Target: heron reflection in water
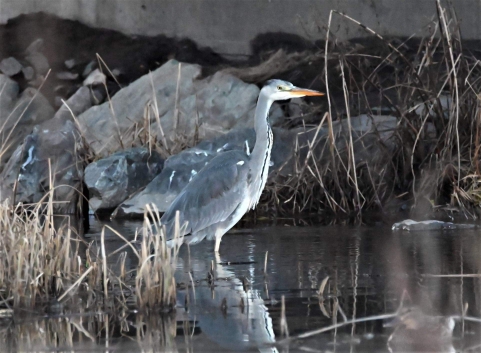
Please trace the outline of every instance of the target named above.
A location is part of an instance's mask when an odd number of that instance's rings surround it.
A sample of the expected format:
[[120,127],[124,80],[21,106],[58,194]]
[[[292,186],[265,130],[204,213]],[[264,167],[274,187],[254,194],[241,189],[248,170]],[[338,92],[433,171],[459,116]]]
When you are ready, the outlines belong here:
[[267,82],[260,92],[255,112],[255,122],[256,142],[252,152],[237,150],[227,151],[215,157],[203,168],[179,194],[161,218],[161,223],[165,228],[167,239],[173,240],[176,214],[179,213],[180,234],[179,241],[190,244],[198,243],[204,239],[215,240],[215,252],[218,253],[222,236],[238,222],[247,211],[255,208],[258,203],[267,180],[273,141],[273,137],[268,118],[269,109],[274,101],[307,96],[322,96],[323,93],[308,89],[299,88],[288,82],[275,79]]

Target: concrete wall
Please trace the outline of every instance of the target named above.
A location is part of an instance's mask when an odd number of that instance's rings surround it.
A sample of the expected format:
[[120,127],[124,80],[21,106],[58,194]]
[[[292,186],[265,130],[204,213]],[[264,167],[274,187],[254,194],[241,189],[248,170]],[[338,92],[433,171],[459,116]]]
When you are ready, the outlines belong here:
[[[426,34],[426,27],[436,15],[435,0],[0,0],[0,22],[4,23],[9,19],[23,13],[42,11],[54,14],[64,18],[75,19],[92,26],[114,29],[130,34],[144,34],[149,35],[164,34],[172,36],[188,37],[221,53],[238,54],[249,54],[249,41],[260,33],[282,31],[301,35],[308,38],[317,39],[325,37],[325,28],[331,8],[343,11],[383,35],[409,36],[415,33],[422,35]],[[454,0],[464,39],[481,39],[481,0]],[[366,32],[344,19],[335,16],[331,29],[342,39],[364,36]]]

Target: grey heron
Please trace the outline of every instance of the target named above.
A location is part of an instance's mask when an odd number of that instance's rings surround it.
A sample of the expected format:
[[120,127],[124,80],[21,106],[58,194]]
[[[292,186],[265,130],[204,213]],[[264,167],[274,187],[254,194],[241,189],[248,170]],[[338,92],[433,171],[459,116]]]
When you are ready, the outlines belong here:
[[168,239],[172,240],[174,236],[175,218],[178,210],[181,229],[179,240],[185,243],[194,244],[204,239],[215,240],[215,252],[218,252],[222,236],[237,223],[247,211],[255,208],[258,203],[267,179],[271,153],[273,138],[268,118],[269,109],[274,101],[306,96],[322,96],[321,92],[297,87],[290,83],[282,80],[275,79],[267,82],[260,92],[255,112],[255,123],[256,140],[253,150],[249,155],[246,151],[237,150],[227,151],[213,158],[204,168],[200,170],[179,194],[162,217],[160,222]]

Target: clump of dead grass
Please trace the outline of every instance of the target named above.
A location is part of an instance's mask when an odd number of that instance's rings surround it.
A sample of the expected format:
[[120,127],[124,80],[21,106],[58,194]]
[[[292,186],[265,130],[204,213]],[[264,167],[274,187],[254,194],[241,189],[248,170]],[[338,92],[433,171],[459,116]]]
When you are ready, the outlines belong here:
[[[53,215],[53,201],[41,202],[28,208],[20,205],[12,209],[7,200],[0,205],[0,307],[12,309],[19,308],[37,308],[41,305],[60,302],[64,307],[78,295],[86,296],[86,308],[105,307],[109,308],[116,307],[126,311],[132,308],[143,309],[158,309],[164,311],[174,310],[176,297],[176,285],[174,277],[178,247],[169,248],[161,230],[151,224],[147,216],[143,226],[133,240],[128,240],[117,233],[126,243],[121,248],[107,255],[105,248],[105,227],[102,233],[100,242],[94,241],[88,244],[70,223],[70,218]],[[125,268],[126,247],[132,248],[138,261],[134,268]],[[120,264],[110,264],[108,258],[121,252]],[[149,217],[156,220],[160,219],[159,212],[150,208]],[[140,240],[140,248],[136,245]]]
[[[324,66],[318,78],[326,85],[328,114],[321,123],[327,132],[311,135],[307,143],[296,145],[295,162],[297,171],[289,177],[279,178],[269,186],[269,195],[263,201],[282,214],[304,212],[316,213],[326,211],[338,215],[362,217],[362,212],[371,209],[382,209],[394,199],[414,206],[420,199],[428,199],[434,205],[457,210],[476,218],[475,210],[481,197],[479,145],[481,136],[480,91],[481,68],[475,55],[464,47],[454,8],[450,5],[444,6],[438,0],[436,4],[437,16],[431,23],[431,35],[419,40],[409,38],[404,41],[387,39],[345,14],[332,10],[329,20],[324,51],[318,53],[318,61],[323,59]],[[388,142],[374,131],[369,133],[374,140],[355,134],[351,127],[352,118],[361,114],[372,116],[389,114],[397,119],[397,124]],[[369,44],[339,42],[329,28],[334,17],[360,26],[371,35]],[[343,120],[348,127],[348,133],[339,133],[332,127]]]

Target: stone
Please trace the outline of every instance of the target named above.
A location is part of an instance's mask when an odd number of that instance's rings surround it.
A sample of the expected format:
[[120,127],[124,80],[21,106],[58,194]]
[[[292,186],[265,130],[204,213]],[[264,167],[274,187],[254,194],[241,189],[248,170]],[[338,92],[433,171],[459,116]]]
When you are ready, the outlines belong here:
[[27,54],[31,54],[35,53],[40,52],[43,50],[44,44],[44,40],[41,38],[39,38],[35,40],[26,48],[25,53]]
[[82,73],[82,76],[85,78],[93,71],[96,64],[96,62],[94,61],[90,61],[85,67]]
[[277,127],[281,126],[283,122],[284,122],[286,117],[280,105],[276,102],[274,102],[270,110],[269,115],[269,120],[272,127]]
[[[252,128],[237,129],[211,140],[204,140],[195,147],[182,152],[167,159],[162,173],[157,177],[142,191],[120,205],[115,212],[115,216],[138,216],[143,214],[145,204],[154,202],[161,212],[165,211],[181,190],[202,167],[219,153],[231,149],[240,149],[252,151],[255,144],[255,133]],[[303,165],[309,150],[309,145],[312,145],[316,160],[321,166],[330,160],[328,132],[328,128],[299,128],[288,130],[280,128],[273,128],[273,135],[274,139],[270,165],[268,182],[281,178],[285,179],[299,171],[299,167]],[[353,137],[356,163],[369,163],[373,173],[377,170],[377,166],[384,168],[383,158],[388,155],[389,148],[395,145],[392,140],[397,124],[397,118],[390,116],[372,116],[363,115],[351,118],[351,133]],[[349,127],[346,120],[333,122],[333,127],[337,149],[343,159],[348,158],[350,153],[346,146],[349,141]]]
[[35,71],[32,66],[22,67],[22,72],[24,76],[24,78],[28,81],[32,80],[35,76]]
[[6,167],[0,175],[0,200],[4,201],[8,198],[12,204],[23,203],[35,203],[48,200],[43,197],[50,191],[50,180],[53,180],[54,193],[53,191],[54,212],[59,213],[71,214],[76,212],[83,173],[83,155],[81,139],[73,123],[68,120],[51,119],[35,126],[31,134],[26,137],[22,144],[18,145]]
[[[150,106],[150,131],[158,140],[173,144],[180,138],[192,141],[197,130],[200,140],[213,138],[229,131],[235,126],[252,126],[252,120],[259,90],[257,86],[244,83],[233,76],[220,72],[211,77],[200,79],[202,69],[197,65],[186,64],[171,60],[151,73],[140,78],[114,95],[111,101],[90,109],[78,117],[80,129],[87,143],[97,155],[105,156],[122,149],[122,146],[136,144],[138,136],[134,132],[136,126],[144,124],[146,106]],[[158,110],[160,125],[152,111],[156,106]]]
[[55,96],[54,101],[54,106],[57,108],[59,108],[63,106],[63,101],[62,103],[63,97],[57,96]]
[[0,136],[0,144],[1,148],[0,157],[0,171],[3,166],[10,157],[13,151],[26,136],[31,133],[34,126],[52,118],[55,112],[46,98],[33,88],[28,88],[18,96],[18,85],[9,79],[7,80],[5,75],[0,75],[0,85],[5,86],[0,97],[0,130],[2,133]]
[[[208,141],[203,141],[196,146],[171,157],[166,160],[162,172],[157,176],[143,189],[121,204],[113,213],[112,217],[138,217],[143,215],[146,204],[154,203],[160,212],[165,212],[175,198],[180,192],[204,166],[220,153],[230,150],[237,149],[248,151],[252,151],[255,141],[255,133],[253,128],[240,128]],[[276,128],[274,128],[274,140],[270,170],[270,179],[276,177],[280,168],[286,164],[288,158],[293,154],[285,152],[293,149],[294,137],[298,133]]]
[[120,69],[116,68],[111,71],[111,72],[113,76],[117,77],[121,75],[122,73],[122,71]]
[[42,53],[38,52],[34,52],[30,54],[28,54],[25,58],[25,60],[30,63],[30,64],[34,69],[37,74],[43,76],[47,73],[50,68],[50,67],[49,63],[47,59]]
[[424,120],[428,114],[431,117],[436,117],[439,111],[441,111],[445,119],[449,118],[450,110],[453,104],[451,96],[441,95],[436,99],[429,100],[425,102],[417,102],[413,108],[414,112]]
[[[253,127],[253,118],[259,92],[258,87],[254,85],[245,83],[233,76],[222,72],[218,72],[212,76],[194,83],[194,95],[185,98],[180,101],[183,112],[179,118],[181,121],[181,134],[186,135],[195,130],[195,118],[198,117],[199,125],[199,134],[202,139],[210,139],[220,135],[229,131],[235,126]],[[173,109],[164,116],[163,120],[166,120],[165,126],[165,130],[169,131],[169,126],[168,122],[173,120],[175,110]],[[193,104],[189,108],[189,103]],[[164,128],[164,123],[161,119],[163,126]]]
[[156,176],[161,172],[163,165],[163,160],[157,152],[142,148],[131,148],[129,150],[118,152],[110,156],[90,164],[85,170],[85,176],[84,180],[88,188],[90,197],[89,203],[90,207],[93,211],[101,211],[110,210],[116,207],[134,192],[145,186]]
[[89,88],[89,90],[91,94],[92,100],[92,104],[94,105],[98,105],[103,103],[107,95],[107,93],[105,87],[101,86],[97,86],[99,87],[93,87]]
[[84,81],[83,84],[85,86],[99,85],[107,83],[106,82],[106,75],[102,73],[99,69],[94,69],[96,70],[92,71]]
[[0,63],[0,71],[6,75],[10,77],[15,75],[21,72],[22,70],[22,65],[14,58],[12,57],[8,57],[10,58],[3,59]]
[[78,73],[74,73],[66,71],[62,71],[64,72],[60,72],[56,73],[56,75],[57,79],[62,80],[74,80],[78,79],[79,76]]
[[392,229],[394,231],[436,231],[443,230],[466,229],[474,229],[479,226],[475,224],[457,224],[450,222],[445,222],[437,220],[416,221],[409,219],[393,224]]
[[65,102],[67,106],[62,103],[59,110],[56,112],[54,117],[65,120],[72,120],[79,115],[91,107],[94,103],[92,95],[89,88],[82,86]]
[[15,106],[19,93],[19,87],[17,83],[6,75],[0,74],[0,87],[2,87],[2,94],[0,94],[0,129],[5,124],[7,120],[12,120],[8,117]]
[[66,68],[70,70],[71,69],[76,66],[77,63],[75,59],[73,58],[71,59],[65,60],[65,62],[64,63]]
[[[396,146],[397,142],[394,138],[394,134],[397,128],[398,120],[396,117],[392,116],[362,114],[351,118],[351,128],[349,128],[348,118],[332,122],[332,126],[336,148],[342,159],[349,155],[350,137],[352,136],[353,147],[356,164],[367,161],[371,164],[385,161],[386,153],[391,150]],[[330,159],[330,148],[324,146],[329,143],[329,131],[327,125],[319,129],[317,136],[317,141],[314,145],[315,154],[318,160],[321,164]],[[311,143],[317,128],[312,128],[310,132],[302,136],[304,142],[310,141]]]

